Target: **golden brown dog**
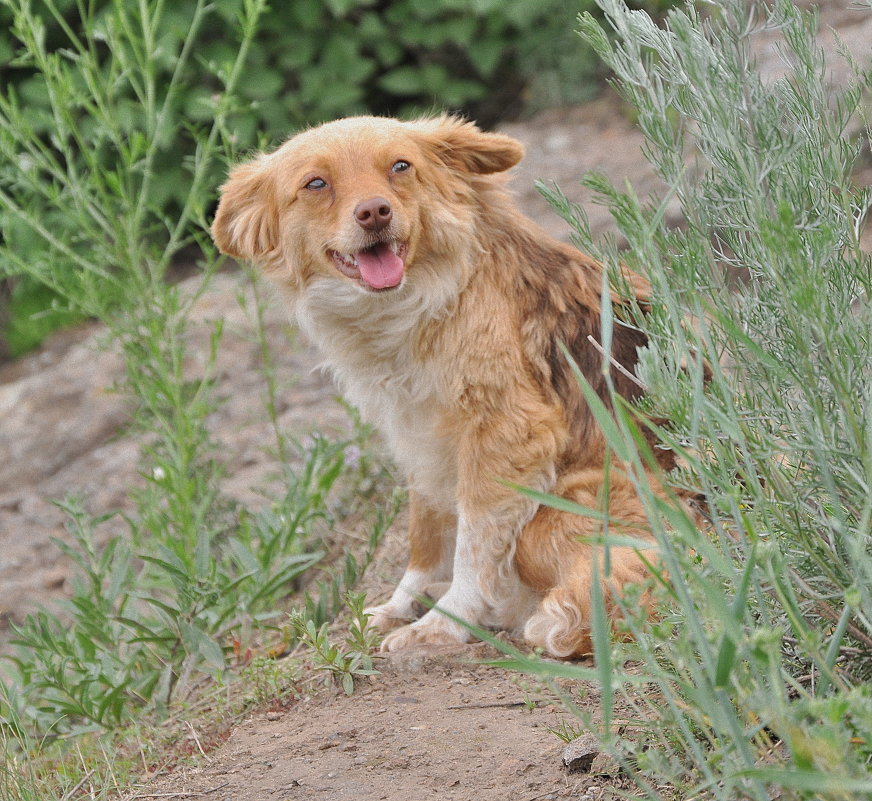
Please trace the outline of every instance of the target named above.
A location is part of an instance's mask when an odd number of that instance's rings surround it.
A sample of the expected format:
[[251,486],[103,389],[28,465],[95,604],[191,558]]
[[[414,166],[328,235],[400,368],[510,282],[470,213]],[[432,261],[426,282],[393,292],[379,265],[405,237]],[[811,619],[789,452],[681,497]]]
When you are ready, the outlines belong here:
[[[602,358],[587,337],[599,338],[602,266],[573,248],[553,240],[516,210],[500,176],[523,157],[520,143],[449,116],[411,122],[363,117],[340,120],[298,134],[274,151],[235,168],[225,184],[213,227],[213,238],[224,253],[258,263],[288,294],[299,327],[317,344],[347,397],[378,427],[408,479],[411,498],[409,567],[390,600],[369,610],[387,635],[383,648],[392,650],[416,644],[467,642],[468,631],[434,608],[414,623],[415,598],[436,582],[450,582],[438,607],[475,625],[522,631],[529,641],[560,657],[589,652],[590,584],[601,546],[582,541],[600,530],[598,522],[546,508],[507,486],[506,482],[550,492],[598,509],[603,482],[604,444],[560,347],[564,343],[594,388],[605,398]],[[613,469],[608,492],[610,514],[630,525],[635,536],[645,536],[645,514],[628,478]],[[646,577],[644,561],[630,547],[612,547],[610,576],[602,583],[608,607],[623,585]],[[632,371],[645,337],[631,326],[614,326],[612,358]],[[634,382],[613,369],[614,385],[627,398],[640,392]],[[628,277],[639,298],[645,295],[644,281]]]

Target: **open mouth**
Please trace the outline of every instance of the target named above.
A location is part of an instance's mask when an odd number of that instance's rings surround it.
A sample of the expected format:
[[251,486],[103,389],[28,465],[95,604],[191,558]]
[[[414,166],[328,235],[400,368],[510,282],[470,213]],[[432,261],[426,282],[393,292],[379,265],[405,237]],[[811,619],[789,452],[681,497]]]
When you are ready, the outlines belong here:
[[358,280],[364,288],[374,291],[382,291],[395,288],[402,282],[405,266],[405,258],[409,244],[396,241],[380,242],[352,254],[339,253],[333,250],[327,252],[340,272],[347,277]]

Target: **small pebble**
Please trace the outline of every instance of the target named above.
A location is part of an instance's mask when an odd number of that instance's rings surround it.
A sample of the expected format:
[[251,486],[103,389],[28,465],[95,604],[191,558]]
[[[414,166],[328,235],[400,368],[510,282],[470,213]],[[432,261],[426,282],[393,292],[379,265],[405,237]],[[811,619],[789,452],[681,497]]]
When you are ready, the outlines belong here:
[[600,752],[597,738],[593,734],[587,733],[572,740],[563,750],[562,759],[563,764],[570,773],[589,773],[594,760]]

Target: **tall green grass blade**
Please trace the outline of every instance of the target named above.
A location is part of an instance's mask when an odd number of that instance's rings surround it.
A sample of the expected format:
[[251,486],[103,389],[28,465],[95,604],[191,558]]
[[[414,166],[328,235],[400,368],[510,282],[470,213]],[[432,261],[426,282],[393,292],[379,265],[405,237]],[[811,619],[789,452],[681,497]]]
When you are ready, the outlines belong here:
[[[725,631],[722,637],[715,670],[714,682],[715,688],[724,688],[728,687],[737,651],[737,646],[734,639],[736,635]],[[752,573],[756,567],[756,543],[752,548],[747,560],[731,611],[733,619],[740,623],[744,618],[751,580]]]
[[598,560],[594,558],[592,566],[591,597],[591,617],[590,621],[591,637],[596,665],[597,678],[601,697],[602,723],[602,736],[607,742],[611,736],[612,721],[614,716],[614,701],[610,635],[611,630],[605,604],[602,582],[608,579],[608,574],[602,575]]

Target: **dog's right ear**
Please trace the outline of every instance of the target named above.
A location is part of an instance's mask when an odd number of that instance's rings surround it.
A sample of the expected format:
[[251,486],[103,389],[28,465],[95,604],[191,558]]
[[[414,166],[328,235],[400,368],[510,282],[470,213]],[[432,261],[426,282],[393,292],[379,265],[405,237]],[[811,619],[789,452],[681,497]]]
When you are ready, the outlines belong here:
[[261,157],[255,160],[235,167],[222,187],[220,200],[211,229],[213,239],[221,252],[238,259],[257,261],[278,246],[278,209],[274,183]]
[[523,159],[524,149],[520,142],[508,136],[483,131],[474,124],[456,116],[444,115],[436,118],[426,118],[408,124],[412,129],[423,135],[423,140],[436,155],[439,160],[450,168],[471,174],[484,175],[506,171]]

